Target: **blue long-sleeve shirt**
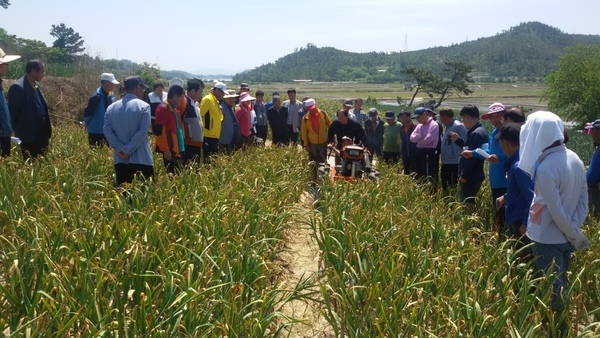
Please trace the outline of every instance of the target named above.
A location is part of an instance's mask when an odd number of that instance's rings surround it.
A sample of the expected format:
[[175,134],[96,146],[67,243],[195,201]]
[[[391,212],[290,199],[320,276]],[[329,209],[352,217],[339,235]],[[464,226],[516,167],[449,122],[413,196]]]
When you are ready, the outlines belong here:
[[586,173],[586,178],[588,186],[597,186],[600,182],[600,147],[597,147],[592,156],[588,169]]
[[[489,137],[489,142],[488,150],[484,149],[488,154],[492,154],[496,155],[499,159],[497,163],[489,163],[489,175],[490,185],[492,189],[499,188],[507,188],[507,180],[506,175],[505,164],[507,157],[502,150],[500,144],[500,140],[496,139],[496,135],[499,133],[498,129],[494,129]],[[474,151],[473,156],[477,158],[483,159],[483,157]]]
[[514,154],[507,158],[505,165],[505,169],[508,174],[507,187],[507,191],[505,195],[505,213],[506,217],[505,222],[508,225],[520,221],[526,226],[529,215],[529,211],[533,198],[534,182],[528,173],[519,168],[518,169],[519,157],[519,153],[517,150]]
[[[133,93],[128,93],[120,100],[114,103],[109,106],[104,117],[104,121],[103,132],[109,144],[114,150],[114,164],[122,163],[125,164],[139,164],[153,166],[153,159],[148,137],[148,132],[151,122],[150,108],[149,104],[139,99]],[[130,156],[124,159],[120,158],[117,154],[121,150]]]

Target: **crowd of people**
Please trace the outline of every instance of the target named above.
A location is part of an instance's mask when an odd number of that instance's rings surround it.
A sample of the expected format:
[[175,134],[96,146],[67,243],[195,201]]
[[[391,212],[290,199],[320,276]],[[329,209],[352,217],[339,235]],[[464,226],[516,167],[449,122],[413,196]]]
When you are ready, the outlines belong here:
[[[114,151],[113,162],[118,186],[130,182],[138,175],[148,179],[154,175],[152,151],[161,153],[166,172],[176,174],[190,161],[210,164],[216,154],[229,154],[238,149],[265,142],[270,131],[273,145],[300,144],[312,162],[325,162],[329,146],[340,150],[345,139],[363,145],[381,162],[401,166],[404,174],[412,175],[437,191],[439,182],[442,191],[448,194],[458,190],[459,199],[468,211],[486,178],[485,162],[489,163],[487,174],[492,193],[492,204],[497,211],[495,222],[501,236],[513,237],[520,247],[532,243],[524,257],[536,257],[532,264],[540,271],[551,269],[555,274],[553,310],[563,314],[566,304],[562,296],[573,251],[584,249],[591,245],[580,229],[588,214],[588,202],[595,216],[600,212],[600,151],[596,149],[587,172],[578,156],[567,148],[563,123],[557,115],[542,111],[525,116],[518,107],[507,109],[502,103],[492,103],[484,114],[474,105],[465,105],[456,116],[453,109],[443,108],[436,112],[432,107],[418,107],[414,111],[384,112],[382,120],[376,107],[363,112],[363,99],[345,100],[332,119],[310,96],[297,101],[295,89],[288,89],[286,100],[274,92],[270,102],[264,102],[265,93],[258,89],[252,97],[249,84],[243,83],[235,90],[229,90],[223,82],[215,82],[204,96],[205,83],[197,78],[185,82],[177,78],[170,80],[167,87],[160,81],[153,83],[151,92],[139,76],[128,76],[123,82],[124,95],[117,101],[110,93],[121,83],[110,73],[100,74],[100,85],[89,99],[83,114],[90,147],[110,146]],[[32,60],[26,64],[26,74],[11,85],[6,96],[0,92],[0,150],[3,157],[10,156],[11,135],[19,139],[24,161],[46,155],[52,133],[48,107],[40,89],[45,70],[44,62]],[[6,74],[9,63],[19,57],[7,55],[0,49],[0,77]],[[600,144],[600,118],[586,127],[595,142]],[[489,135],[480,120],[489,120],[494,128]],[[150,144],[149,131],[154,135],[154,146]]]

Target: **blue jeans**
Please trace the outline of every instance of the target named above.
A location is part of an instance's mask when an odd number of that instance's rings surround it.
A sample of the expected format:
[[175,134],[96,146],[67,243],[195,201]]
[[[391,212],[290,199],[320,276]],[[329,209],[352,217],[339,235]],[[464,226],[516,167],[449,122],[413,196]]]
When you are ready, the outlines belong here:
[[554,276],[553,291],[551,309],[556,313],[557,323],[557,328],[560,332],[559,336],[566,336],[567,325],[564,316],[566,314],[567,300],[568,296],[562,293],[566,289],[567,283],[567,272],[569,268],[573,253],[575,249],[570,243],[556,244],[544,244],[533,241],[532,251],[534,258],[534,265],[536,270],[540,273],[552,273]]

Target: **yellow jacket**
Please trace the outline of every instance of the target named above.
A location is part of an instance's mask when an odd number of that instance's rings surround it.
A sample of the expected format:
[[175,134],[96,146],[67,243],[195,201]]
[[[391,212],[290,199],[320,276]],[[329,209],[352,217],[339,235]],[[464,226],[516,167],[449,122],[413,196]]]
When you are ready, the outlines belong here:
[[200,107],[200,115],[203,121],[203,125],[204,137],[213,138],[219,139],[221,131],[221,126],[223,119],[223,113],[220,106],[219,102],[215,96],[211,92],[201,100]]
[[305,147],[311,144],[326,144],[328,129],[332,122],[326,112],[324,112],[317,108],[317,112],[319,120],[319,127],[317,131],[314,130],[310,116],[311,112],[306,113],[302,119],[301,126],[301,132],[303,144]]

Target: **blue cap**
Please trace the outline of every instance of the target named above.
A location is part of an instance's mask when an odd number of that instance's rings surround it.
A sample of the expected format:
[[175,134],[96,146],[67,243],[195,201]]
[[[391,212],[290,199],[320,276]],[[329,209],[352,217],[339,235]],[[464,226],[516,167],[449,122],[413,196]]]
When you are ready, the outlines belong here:
[[434,111],[427,107],[419,107],[415,109],[411,118],[415,118],[427,112],[433,112]]

